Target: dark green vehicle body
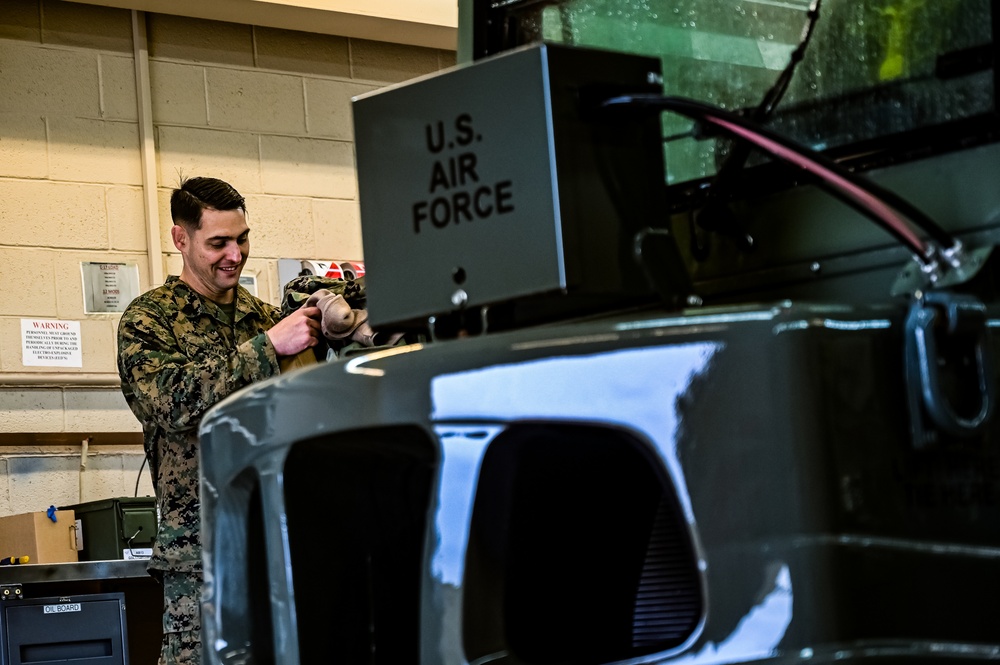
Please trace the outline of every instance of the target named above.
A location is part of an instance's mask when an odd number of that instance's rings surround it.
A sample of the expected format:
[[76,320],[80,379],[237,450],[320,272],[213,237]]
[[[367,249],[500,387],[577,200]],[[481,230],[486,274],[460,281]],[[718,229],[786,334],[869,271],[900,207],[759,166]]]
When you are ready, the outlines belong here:
[[[816,662],[941,663],[1000,660],[1000,427],[995,411],[1000,332],[995,259],[988,250],[1000,240],[1000,129],[991,95],[989,102],[967,101],[956,123],[928,110],[926,126],[903,128],[909,148],[852,135],[830,149],[845,164],[914,204],[983,258],[974,273],[952,287],[898,291],[910,252],[812,182],[752,162],[727,201],[757,249],[740,248],[732,229],[712,234],[688,221],[706,202],[713,175],[671,178],[667,145],[668,230],[691,290],[667,295],[654,282],[641,299],[546,318],[537,312],[573,293],[574,284],[533,295],[535,321],[348,355],[250,387],[215,407],[201,424],[206,585],[203,625],[207,663],[414,663],[419,665]],[[516,2],[462,4],[463,57],[487,60],[528,33],[526,15],[549,40],[545,21],[560,15],[567,36],[609,4]],[[948,19],[959,9],[987,21],[963,37],[951,26],[941,32],[992,52],[992,5],[971,1],[934,5]],[[365,212],[364,120],[356,119],[368,279],[378,279],[380,251]],[[960,75],[940,78],[948,93],[995,78],[991,58]],[[624,3],[629,15],[701,10],[714,3],[689,1],[668,5]],[[834,17],[874,11],[869,3],[825,2]],[[804,10],[806,2],[740,4],[766,12]],[[404,317],[371,301],[371,312],[391,324],[412,324]],[[465,284],[451,274],[442,291],[464,285],[475,300],[473,262]],[[859,116],[881,113],[877,95],[855,105]],[[809,125],[786,116],[774,121],[794,133]],[[699,243],[702,232],[714,244],[706,258]],[[566,213],[561,231],[580,222]],[[463,252],[501,251],[479,244]],[[899,134],[875,122],[875,133]]]
[[[489,654],[509,653],[498,662],[723,662],[886,659],[901,662],[998,658],[1000,481],[996,425],[976,440],[931,450],[915,451],[907,434],[898,308],[778,304],[676,315],[652,312],[379,352],[318,366],[253,388],[218,408],[204,426],[205,510],[214,523],[206,543],[214,562],[204,627],[264,663],[359,662],[374,648],[377,662],[470,663]],[[651,534],[662,532],[672,586],[651,598],[652,628],[633,625],[650,572]],[[667,510],[668,526],[655,527],[657,510]],[[241,662],[216,653],[212,662]],[[998,346],[994,312],[990,343]]]

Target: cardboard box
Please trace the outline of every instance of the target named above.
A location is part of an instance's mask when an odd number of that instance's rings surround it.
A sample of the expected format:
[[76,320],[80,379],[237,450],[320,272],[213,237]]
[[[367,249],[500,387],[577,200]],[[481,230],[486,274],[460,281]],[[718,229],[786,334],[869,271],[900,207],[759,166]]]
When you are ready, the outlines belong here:
[[29,564],[72,562],[78,561],[78,553],[76,547],[76,533],[75,516],[73,510],[59,510],[54,513],[57,521],[53,522],[44,512],[27,513],[0,518],[0,557],[11,557],[30,556]]

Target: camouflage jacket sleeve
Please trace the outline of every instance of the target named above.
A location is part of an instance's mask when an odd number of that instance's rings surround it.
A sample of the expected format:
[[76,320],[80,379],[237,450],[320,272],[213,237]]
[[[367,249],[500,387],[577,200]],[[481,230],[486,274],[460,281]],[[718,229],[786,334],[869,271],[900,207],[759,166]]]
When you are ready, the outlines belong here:
[[328,289],[331,293],[343,295],[345,300],[355,309],[366,309],[365,277],[361,277],[355,280],[348,280],[309,275],[295,277],[285,285],[281,310],[282,317],[287,316],[305,304],[310,295],[321,289]]
[[195,430],[206,410],[244,386],[279,373],[278,357],[265,332],[277,319],[276,307],[255,329],[243,331],[242,337],[227,326],[183,325],[170,318],[154,303],[133,303],[123,315],[119,328],[119,369],[127,402],[141,422],[151,422],[167,431],[178,432]]

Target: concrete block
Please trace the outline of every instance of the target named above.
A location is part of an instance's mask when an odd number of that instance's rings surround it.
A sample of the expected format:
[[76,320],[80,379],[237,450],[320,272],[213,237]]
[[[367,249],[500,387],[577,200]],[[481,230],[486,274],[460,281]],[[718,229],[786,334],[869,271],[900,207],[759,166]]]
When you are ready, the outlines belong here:
[[244,268],[243,275],[254,275],[257,279],[257,295],[260,299],[280,307],[281,303],[281,298],[277,294],[277,288],[274,283],[276,280],[272,278],[272,274],[276,276],[276,261],[267,259],[258,259],[250,258]]
[[118,186],[111,186],[106,189],[107,214],[109,233],[110,248],[114,250],[137,251],[145,251],[147,246],[145,215],[142,187]]
[[180,275],[183,265],[183,259],[179,253],[164,254],[165,275]]
[[261,170],[264,193],[332,198],[353,198],[357,189],[353,147],[351,143],[339,141],[273,136],[261,136]]
[[3,416],[0,420],[0,432],[9,433],[60,432],[64,431],[63,398],[61,389],[43,389],[21,390],[0,388],[0,412]]
[[357,201],[313,200],[313,216],[315,221],[317,256],[326,258],[351,259],[363,259],[362,237],[359,206]]
[[150,80],[152,115],[154,123],[177,124],[191,126],[207,126],[207,104],[204,67],[183,63],[165,62],[150,60]]
[[10,507],[10,492],[9,479],[10,479],[8,458],[4,457],[0,457],[0,516],[6,516],[15,514]]
[[7,39],[33,42],[37,43],[41,41],[41,27],[39,5],[39,0],[4,0],[3,10],[0,14],[0,39]]
[[[57,289],[56,295],[57,303],[56,318],[63,320],[82,320],[85,316],[81,266],[81,262],[98,261],[104,254],[98,255],[91,253],[64,251],[54,254],[52,261]],[[81,328],[82,345],[84,354],[88,345],[86,341],[86,332]]]
[[134,58],[108,54],[101,54],[98,61],[101,75],[101,94],[102,116],[106,119],[122,120],[138,122],[138,114],[135,77],[135,65]]
[[5,202],[0,208],[0,228],[4,229],[4,244],[9,245],[107,249],[108,239],[105,191],[104,186],[38,181],[0,181],[0,201]]
[[126,496],[133,497],[138,488],[138,496],[154,496],[149,470],[141,468],[144,456],[141,452],[132,454],[108,453],[102,448],[90,448],[86,466],[81,485],[83,502]]
[[123,9],[81,4],[59,0],[42,0],[42,42],[49,44],[83,47],[125,53],[132,53],[132,28],[130,11]]
[[[257,297],[267,302],[280,306],[280,301],[272,298],[270,272],[272,260],[251,258],[247,261],[241,276],[254,276],[257,281]],[[251,250],[253,254],[253,246]]]
[[79,490],[80,502],[84,502],[124,496],[132,496],[132,491],[135,481],[134,476],[129,483],[123,468],[121,455],[113,454],[105,454],[96,448],[89,448],[85,468],[80,475]]
[[350,78],[350,65],[348,39],[344,37],[262,27],[254,27],[257,67],[285,72]]
[[253,67],[253,39],[251,26],[225,22],[189,18],[157,13],[147,15],[147,34],[151,58],[235,65]]
[[49,116],[98,117],[100,112],[97,52],[75,51],[49,48],[10,41],[0,41],[0,62],[4,63],[0,71],[0,113],[36,113]]
[[28,512],[44,511],[51,505],[62,506],[77,503],[79,499],[80,478],[79,474],[80,456],[46,455],[44,456],[28,456],[7,458],[10,472],[9,484],[13,514]]
[[[85,373],[105,373],[117,375],[116,342],[116,322],[108,319],[81,320],[81,337],[83,366],[79,371]],[[70,417],[70,412],[67,406],[67,423]],[[90,425],[92,429],[97,429],[95,425]],[[102,429],[98,431],[118,431]]]
[[314,136],[353,141],[354,137],[353,117],[351,103],[352,97],[378,89],[376,85],[320,79],[306,79],[306,110],[309,135]]
[[[20,317],[11,318],[0,318],[0,371],[7,372],[20,371],[22,365],[20,321]],[[0,414],[4,414],[4,407],[0,404]],[[0,388],[0,398],[5,394]]]
[[0,176],[6,176],[22,178],[45,178],[48,173],[48,164],[45,120],[39,115],[8,114],[0,114],[0,127],[4,128],[0,134]]
[[151,281],[152,279],[148,257],[144,255],[140,256],[124,256],[122,260],[133,260],[137,263],[139,272],[139,290],[140,294],[150,289],[154,286]]
[[[0,291],[0,316],[29,317],[54,317],[56,312],[56,291],[51,252],[11,248],[0,248],[0,263],[3,267],[3,287]],[[20,349],[20,332],[17,336],[18,349]],[[0,319],[0,327],[9,321]],[[20,350],[16,358],[20,361]],[[19,322],[14,320],[19,329]]]
[[[20,350],[19,323],[19,319],[9,318],[0,318],[0,371],[8,371],[12,369],[12,365],[8,362],[8,358],[15,359],[19,359]],[[3,414],[3,409],[0,405],[0,414]]]
[[351,62],[352,78],[365,80],[387,82],[401,82],[439,69],[438,50],[421,47],[358,39],[351,39]]
[[259,196],[248,197],[247,204],[249,215],[248,222],[251,229],[251,256],[259,258],[275,258],[300,256],[304,253],[311,256],[315,242],[310,200],[306,198]]
[[143,467],[145,456],[140,446],[134,453],[122,453],[122,466],[126,481],[131,480],[131,485],[127,489],[126,496],[135,496],[136,488],[135,480],[138,479],[138,496],[155,496],[155,491],[152,483],[151,474],[147,466]]
[[211,127],[246,130],[265,133],[305,134],[305,113],[303,80],[298,76],[212,67],[207,69],[208,93],[208,122]]
[[141,425],[130,410],[119,388],[109,388],[107,389],[69,389],[65,391],[65,431],[82,433],[95,432],[134,432],[141,431]]
[[220,178],[231,184],[243,195],[261,191],[260,182],[258,137],[252,134],[191,128],[161,126],[157,129],[158,141],[158,176],[160,186],[172,190],[178,186],[181,177],[207,176]]
[[49,119],[49,133],[50,175],[55,179],[78,182],[95,182],[138,185],[142,185],[138,127],[135,122],[113,122],[76,118],[57,117]]

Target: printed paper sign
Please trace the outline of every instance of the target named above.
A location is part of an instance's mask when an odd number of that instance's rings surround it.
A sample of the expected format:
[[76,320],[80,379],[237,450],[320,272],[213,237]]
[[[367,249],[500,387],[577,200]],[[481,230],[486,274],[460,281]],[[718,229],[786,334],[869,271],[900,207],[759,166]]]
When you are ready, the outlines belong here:
[[113,263],[81,262],[83,282],[85,313],[123,312],[126,307],[139,293],[139,285],[138,266],[133,263]]
[[26,319],[21,319],[22,347],[22,364],[27,366],[83,367],[80,321],[69,321]]

